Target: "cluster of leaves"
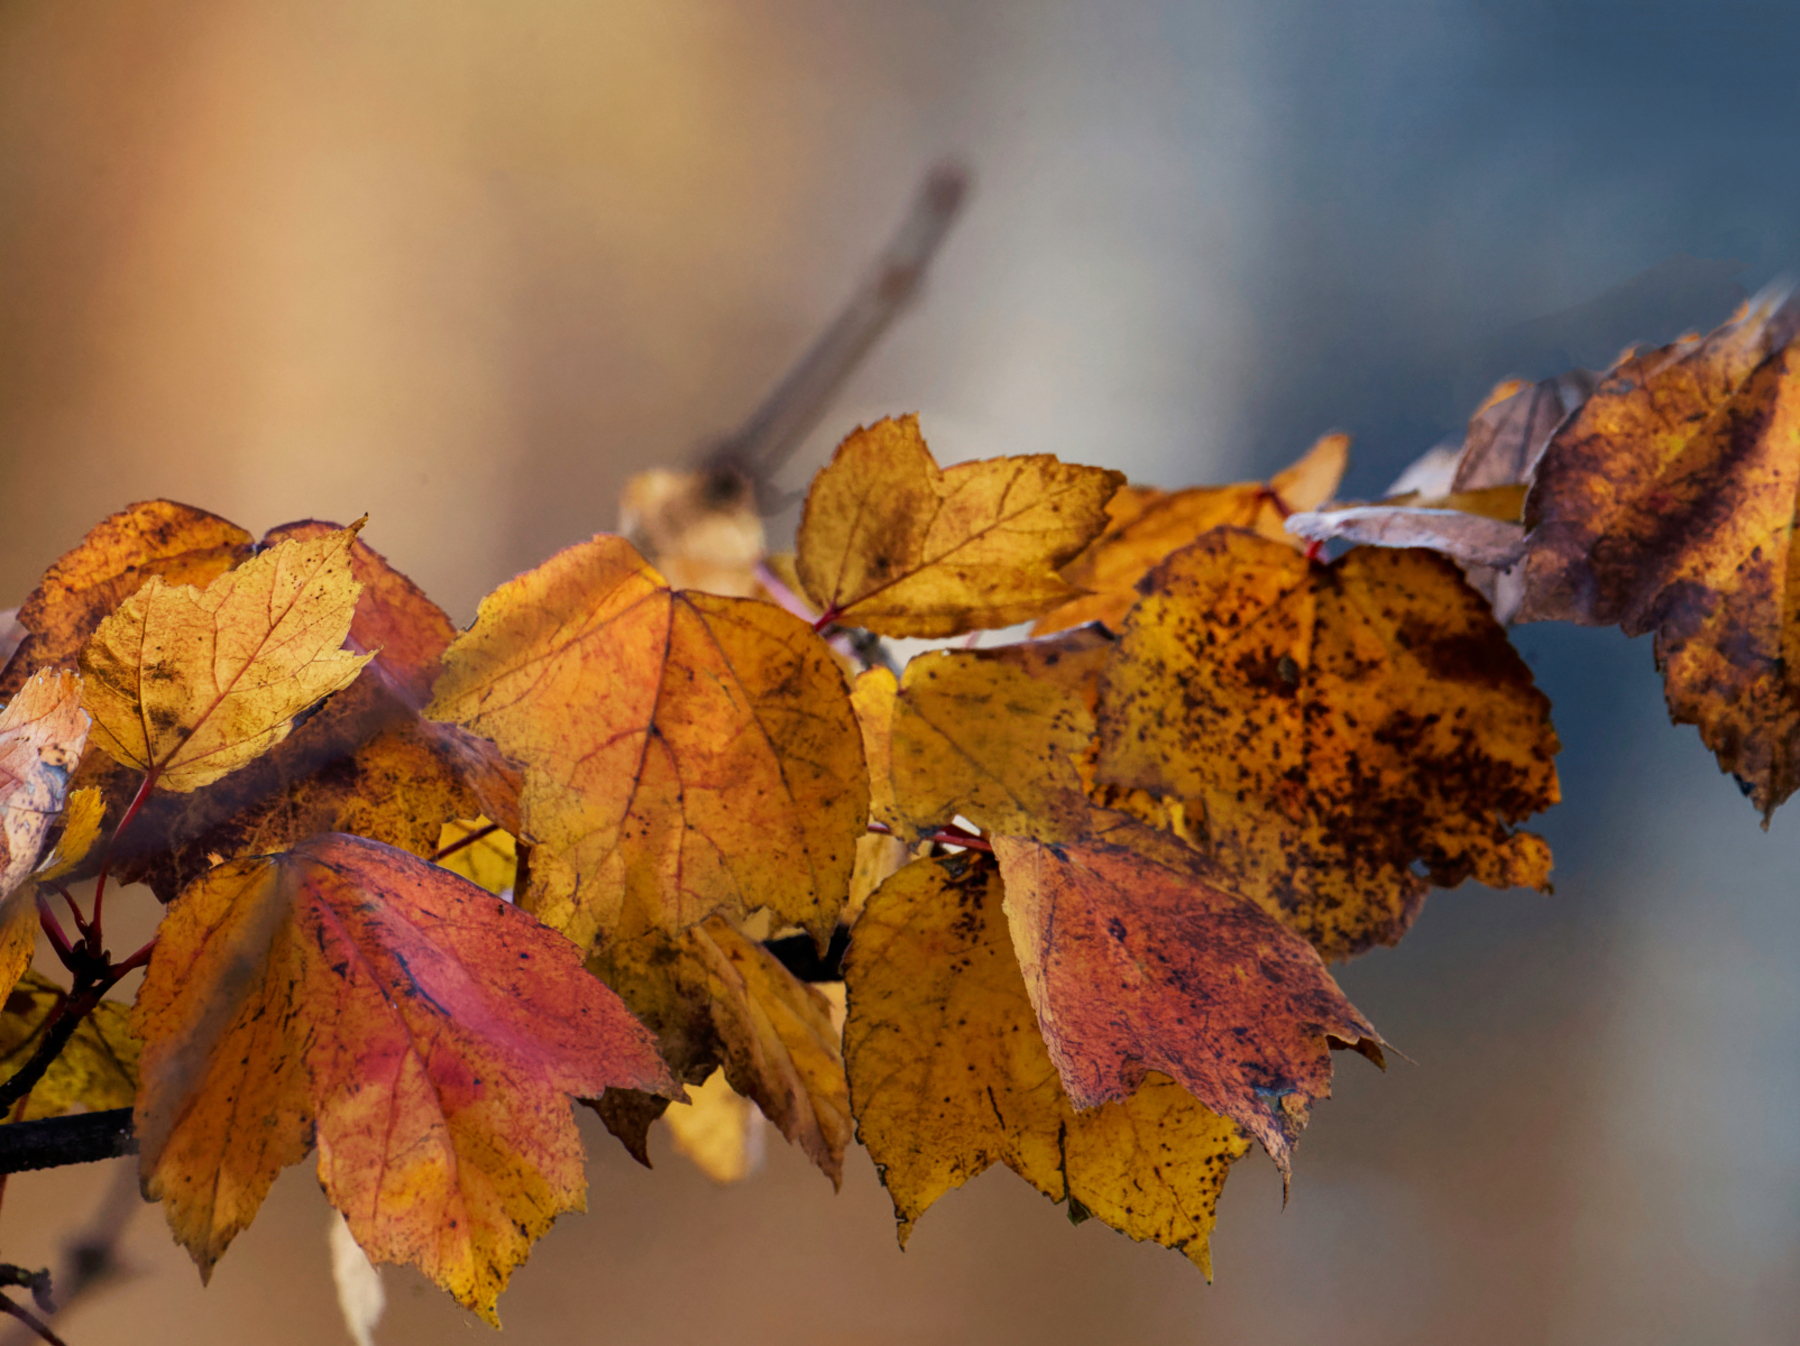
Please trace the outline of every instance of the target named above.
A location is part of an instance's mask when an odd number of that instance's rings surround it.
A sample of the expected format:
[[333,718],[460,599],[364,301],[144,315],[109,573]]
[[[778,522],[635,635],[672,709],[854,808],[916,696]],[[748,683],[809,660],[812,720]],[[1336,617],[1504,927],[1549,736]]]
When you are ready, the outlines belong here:
[[[1271,482],[1160,492],[1038,454],[939,468],[910,416],[853,432],[810,487],[794,556],[768,556],[747,498],[668,472],[633,483],[627,538],[598,534],[498,588],[464,632],[348,528],[304,522],[261,539],[192,507],[153,501],[112,516],[52,567],[18,615],[27,633],[3,674],[0,732],[2,1103],[10,1120],[132,1105],[144,1186],[206,1275],[280,1173],[316,1148],[320,1183],[371,1259],[413,1263],[485,1318],[533,1240],[584,1199],[583,1156],[568,1100],[587,1102],[637,1157],[670,1105],[683,1147],[721,1174],[740,1173],[752,1116],[764,1116],[836,1182],[854,1129],[892,1193],[902,1239],[936,1198],[999,1161],[1076,1215],[1179,1249],[1202,1268],[1225,1174],[1256,1143],[1286,1172],[1313,1103],[1328,1095],[1334,1048],[1382,1061],[1382,1038],[1336,987],[1327,963],[1402,937],[1432,885],[1549,886],[1549,848],[1518,825],[1559,798],[1549,706],[1504,633],[1511,613],[1654,630],[1675,718],[1692,721],[1766,814],[1795,790],[1800,741],[1793,523],[1800,478],[1800,308],[1771,297],[1709,336],[1626,357],[1609,373],[1496,390],[1458,451],[1426,459],[1394,499],[1332,507],[1348,445],[1333,435]],[[152,945],[115,962],[101,936],[107,880],[145,882],[168,907]],[[880,637],[956,638],[1026,622],[1031,639],[928,650],[896,671]],[[795,976],[794,943],[842,949],[842,992]],[[72,977],[67,989],[26,969],[40,925]],[[130,1010],[102,997],[133,967],[146,975]],[[1332,559],[1300,535],[1369,541]],[[67,885],[96,879],[85,913]]]

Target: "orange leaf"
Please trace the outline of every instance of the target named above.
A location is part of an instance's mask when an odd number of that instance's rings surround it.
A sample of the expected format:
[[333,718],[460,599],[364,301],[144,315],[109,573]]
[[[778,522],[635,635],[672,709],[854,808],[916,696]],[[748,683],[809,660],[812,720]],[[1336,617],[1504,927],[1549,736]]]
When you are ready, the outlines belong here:
[[1293,546],[1282,521],[1291,513],[1316,509],[1333,495],[1347,465],[1349,437],[1333,433],[1320,439],[1303,458],[1265,484],[1245,483],[1220,487],[1198,487],[1170,493],[1146,488],[1125,487],[1110,501],[1108,530],[1062,571],[1063,579],[1087,592],[1040,619],[1032,629],[1038,636],[1098,620],[1116,631],[1138,597],[1137,583],[1164,558],[1217,526],[1244,527]]
[[171,584],[203,586],[251,557],[255,539],[246,531],[210,513],[162,499],[133,505],[96,525],[80,543],[51,566],[20,610],[18,620],[31,633],[11,658],[0,681],[0,697],[14,696],[34,670],[46,666],[75,670],[81,650],[100,623],[153,575]]
[[1201,867],[1175,868],[1124,846],[1103,842],[1054,844],[1023,837],[992,838],[1006,889],[1005,909],[1020,967],[1050,1055],[1073,1105],[1085,1109],[1131,1097],[1150,1069],[1169,1075],[1209,1108],[1244,1125],[1287,1175],[1293,1146],[1313,1102],[1330,1094],[1330,1046],[1351,1047],[1381,1064],[1381,1038],[1340,992],[1314,950],[1251,902],[1206,883]]
[[808,595],[840,623],[896,636],[940,637],[1027,621],[1069,600],[1076,591],[1055,573],[1104,529],[1106,503],[1125,479],[1117,472],[1062,463],[1048,455],[1002,458],[939,469],[920,434],[916,415],[883,420],[848,436],[812,483],[797,539],[797,569]]
[[171,1227],[207,1276],[233,1237],[248,1225],[282,1166],[298,1162],[317,1139],[321,1185],[372,1260],[411,1262],[492,1323],[497,1295],[557,1214],[584,1206],[583,1154],[568,1102],[615,1086],[674,1092],[651,1037],[607,988],[583,969],[576,948],[516,908],[451,873],[362,838],[327,834],[280,856],[239,861],[214,869],[171,905],[131,1022],[144,1044],[136,1119],[145,1192],[164,1202]]
[[1224,529],[1177,553],[1153,574],[1102,675],[1098,780],[1178,799],[1203,851],[1237,877],[1236,884],[1333,958],[1399,940],[1433,883],[1450,887],[1471,876],[1491,885],[1547,887],[1551,855],[1542,839],[1512,826],[1559,798],[1548,704],[1483,600],[1446,559],[1429,552],[1356,548],[1330,566],[1311,563],[1285,546]]
[[1521,619],[1620,625],[1631,636],[1652,632],[1673,721],[1696,724],[1723,771],[1734,773],[1766,820],[1800,785],[1800,629],[1793,616],[1800,599],[1800,552],[1794,545],[1800,462],[1800,300],[1769,293],[1718,331],[1628,359],[1606,376],[1584,407],[1561,428],[1544,454],[1527,505],[1528,549]]
[[525,905],[585,947],[612,931],[679,930],[718,910],[741,916],[762,906],[828,940],[848,889],[855,847],[868,819],[868,780],[848,688],[828,646],[800,620],[765,602],[670,590],[622,539],[600,534],[502,586],[483,601],[476,624],[452,645],[429,715],[465,725],[526,766],[520,836],[533,845]]

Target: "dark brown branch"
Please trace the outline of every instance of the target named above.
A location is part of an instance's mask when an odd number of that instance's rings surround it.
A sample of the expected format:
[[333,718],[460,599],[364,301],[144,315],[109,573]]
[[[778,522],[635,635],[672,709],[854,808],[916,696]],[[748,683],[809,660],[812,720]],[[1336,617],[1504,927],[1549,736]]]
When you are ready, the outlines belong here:
[[96,1161],[137,1153],[138,1145],[134,1132],[132,1109],[127,1108],[0,1125],[0,1175]]
[[954,162],[943,162],[929,170],[898,232],[850,301],[741,427],[711,451],[704,466],[719,477],[722,492],[738,481],[755,489],[760,507],[769,512],[775,505],[771,483],[776,473],[819,421],[846,380],[919,291],[928,267],[959,213],[970,183],[966,168]]

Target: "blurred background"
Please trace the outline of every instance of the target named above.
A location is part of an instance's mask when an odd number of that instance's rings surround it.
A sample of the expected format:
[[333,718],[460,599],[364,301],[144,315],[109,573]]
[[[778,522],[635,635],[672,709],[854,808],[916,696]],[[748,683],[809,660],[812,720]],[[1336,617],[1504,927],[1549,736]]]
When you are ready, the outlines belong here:
[[[919,305],[870,359],[787,474],[796,487],[859,419],[916,409],[941,461],[1043,450],[1168,486],[1269,474],[1331,427],[1356,436],[1347,495],[1370,495],[1464,419],[1491,381],[1608,362],[1624,344],[1719,323],[1741,295],[1800,262],[1800,88],[1793,71],[1800,13],[1780,4],[1173,0],[512,0],[7,0],[0,8],[0,473],[13,501],[0,542],[0,607],[108,511],[152,495],[197,503],[258,531],[292,517],[372,515],[366,537],[464,621],[482,592],[561,546],[612,524],[627,474],[689,459],[741,419],[851,290],[931,160],[953,151],[975,169],[976,192]],[[1301,1146],[1291,1202],[1260,1155],[1238,1166],[1223,1200],[1210,1288],[1180,1256],[1065,1218],[1003,1169],[944,1199],[899,1253],[885,1196],[859,1150],[840,1195],[778,1140],[761,1175],[722,1191],[663,1146],[646,1173],[589,1121],[591,1212],[561,1221],[500,1303],[510,1339],[528,1342],[909,1342],[1786,1343],[1800,1338],[1800,931],[1792,915],[1800,822],[1783,813],[1768,833],[1688,729],[1667,724],[1648,647],[1608,632],[1523,627],[1515,635],[1556,706],[1566,802],[1542,822],[1559,858],[1554,897],[1469,889],[1435,896],[1405,946],[1341,968],[1345,989],[1409,1057],[1383,1074],[1351,1058]],[[132,1273],[60,1322],[71,1343],[344,1340],[327,1265],[325,1205],[306,1166],[291,1170],[204,1291],[153,1209],[138,1214],[124,1251]],[[0,1255],[37,1266],[103,1197],[113,1164],[14,1178],[0,1220]],[[384,1344],[479,1338],[487,1331],[411,1272],[389,1269]]]

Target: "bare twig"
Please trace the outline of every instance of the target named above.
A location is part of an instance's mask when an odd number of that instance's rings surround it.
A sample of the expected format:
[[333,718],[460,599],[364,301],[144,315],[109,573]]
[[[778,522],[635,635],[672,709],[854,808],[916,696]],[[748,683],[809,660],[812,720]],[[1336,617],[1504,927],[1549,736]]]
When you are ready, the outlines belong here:
[[[61,1261],[53,1276],[55,1307],[46,1311],[52,1316],[66,1312],[74,1303],[121,1276],[122,1268],[117,1248],[135,1214],[145,1204],[140,1192],[135,1164],[118,1165],[111,1183],[86,1225],[64,1241]],[[37,1329],[22,1326],[0,1338],[0,1346],[29,1346]],[[129,1110],[125,1110],[126,1132],[129,1136]]]
[[0,1313],[8,1314],[25,1324],[36,1337],[55,1346],[66,1346],[62,1339],[44,1322],[22,1306],[0,1294]]
[[961,164],[945,160],[929,170],[898,232],[850,301],[741,427],[711,450],[703,467],[717,476],[723,493],[748,484],[765,514],[781,506],[772,485],[773,477],[823,416],[843,384],[919,290],[930,263],[958,215],[969,186],[969,173]]

